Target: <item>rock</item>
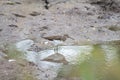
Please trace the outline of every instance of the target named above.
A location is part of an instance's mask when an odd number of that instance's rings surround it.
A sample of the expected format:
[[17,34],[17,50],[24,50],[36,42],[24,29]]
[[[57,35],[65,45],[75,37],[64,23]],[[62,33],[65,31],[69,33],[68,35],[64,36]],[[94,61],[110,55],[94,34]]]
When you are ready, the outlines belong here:
[[14,16],[18,17],[25,18],[26,16],[19,14],[13,13]]
[[33,16],[37,16],[41,14],[42,13],[36,12],[35,11],[29,14],[29,15]]
[[24,40],[17,43],[16,44],[17,49],[21,51],[27,51],[34,43],[35,42],[29,39],[28,40]]
[[38,54],[36,52],[32,51],[26,51],[26,52],[25,56],[27,61],[32,62],[36,64],[37,64]]

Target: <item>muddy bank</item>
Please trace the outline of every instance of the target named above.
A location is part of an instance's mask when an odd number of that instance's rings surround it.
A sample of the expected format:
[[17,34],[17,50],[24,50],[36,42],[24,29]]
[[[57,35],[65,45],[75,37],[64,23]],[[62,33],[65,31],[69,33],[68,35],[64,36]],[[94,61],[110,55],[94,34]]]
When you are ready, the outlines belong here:
[[[0,42],[14,42],[19,41],[25,39],[32,39],[37,42],[39,42],[50,41],[45,39],[44,40],[43,36],[55,36],[67,34],[74,39],[69,38],[64,42],[67,43],[73,42],[92,41],[100,41],[115,40],[119,40],[120,38],[120,28],[119,30],[120,24],[120,15],[118,11],[119,11],[119,4],[113,1],[113,2],[108,1],[105,2],[101,0],[101,3],[99,0],[98,2],[93,0],[87,1],[79,0],[81,1],[76,0],[72,1],[72,0],[67,1],[63,0],[55,1],[55,2],[52,0],[48,0],[50,5],[49,9],[47,9],[43,6],[45,6],[45,2],[40,0],[31,1],[31,0],[24,1],[24,0],[17,1],[15,0],[13,1],[1,0],[0,7],[0,33]],[[109,5],[108,8],[104,9],[103,10],[103,6],[107,6],[105,5]],[[115,6],[116,4],[116,8]]]

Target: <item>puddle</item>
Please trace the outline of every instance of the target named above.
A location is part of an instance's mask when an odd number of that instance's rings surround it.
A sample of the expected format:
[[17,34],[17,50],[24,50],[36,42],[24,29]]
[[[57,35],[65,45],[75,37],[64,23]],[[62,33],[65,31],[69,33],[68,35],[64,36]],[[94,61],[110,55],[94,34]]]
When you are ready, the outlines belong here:
[[[120,80],[120,75],[119,77],[120,71],[120,48],[119,40],[117,43],[116,41],[108,44],[87,45],[79,46],[59,46],[58,49],[58,53],[55,53],[54,49],[50,49],[41,51],[39,52],[30,51],[26,50],[29,49],[30,45],[33,45],[34,43],[34,42],[30,40],[27,40],[16,44],[19,51],[22,51],[22,53],[20,53],[25,55],[22,55],[24,59],[25,59],[36,64],[40,68],[44,70],[49,70],[55,73],[53,78],[50,78],[50,80]],[[11,48],[8,56],[10,55],[10,57],[13,56],[13,58],[18,58],[21,56],[17,55],[16,54],[16,50],[12,51],[11,50]],[[40,77],[45,73],[41,73],[39,76],[39,79],[43,79]],[[10,54],[11,51],[11,54],[14,52],[15,54],[14,56]],[[64,61],[67,61],[67,64],[64,64]],[[53,74],[49,74],[49,76],[53,76]],[[46,80],[48,80],[47,78]],[[22,44],[24,45],[21,45]],[[25,46],[26,45],[28,46]],[[59,55],[56,55],[57,54]]]

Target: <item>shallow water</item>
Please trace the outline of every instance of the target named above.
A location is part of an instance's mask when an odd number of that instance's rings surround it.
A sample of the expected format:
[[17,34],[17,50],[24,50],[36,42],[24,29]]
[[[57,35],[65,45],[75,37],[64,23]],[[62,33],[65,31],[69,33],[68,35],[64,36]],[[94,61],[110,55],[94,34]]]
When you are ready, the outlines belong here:
[[[120,45],[118,44],[101,44],[97,45],[93,45],[75,46],[59,46],[58,51],[58,53],[62,54],[68,62],[68,64],[61,64],[63,60],[61,60],[61,63],[58,63],[54,62],[54,59],[57,59],[55,58],[53,58],[53,60],[44,61],[40,61],[41,60],[50,56],[51,55],[55,55],[54,50],[47,50],[39,52],[39,59],[40,59],[39,66],[44,67],[45,69],[45,65],[47,69],[50,69],[56,72],[57,73],[57,77],[53,80],[120,80],[120,75],[119,77],[120,71]],[[56,57],[59,58],[59,56]]]
[[[81,53],[80,54],[81,49],[77,49],[79,50],[77,56],[76,60],[75,62],[77,63],[73,64],[63,65],[62,68],[59,69],[59,72],[57,78],[54,80],[120,80],[120,75],[119,77],[120,71],[120,59],[119,54],[120,56],[120,50],[119,45],[93,45],[90,51],[89,50],[89,54],[85,52]],[[86,48],[83,50],[88,51],[88,49]],[[75,47],[78,48],[78,46]],[[74,55],[73,53],[72,55]],[[82,56],[83,55],[85,56]],[[74,56],[73,57],[74,59]]]
[[[22,58],[34,63],[39,67],[45,70],[49,70],[57,74],[52,78],[49,80],[120,80],[120,75],[119,77],[120,71],[120,47],[119,40],[117,43],[115,42],[110,43],[106,44],[87,45],[77,46],[59,46],[58,49],[58,53],[62,55],[55,56],[56,53],[55,53],[54,49],[49,49],[38,52],[23,50],[22,54],[21,52],[22,56],[20,56],[20,51],[18,55],[17,56],[16,50],[13,49],[13,52],[11,48],[8,52],[9,54],[8,56],[11,58],[20,59],[18,58],[22,59]],[[40,77],[42,76],[39,76],[39,79],[45,79]],[[65,61],[69,62],[66,64],[64,64]],[[51,77],[54,74],[50,74]],[[51,60],[46,60],[48,58]],[[14,51],[15,55],[13,53]],[[43,73],[39,74],[42,75],[42,74]],[[21,50],[20,48],[19,50]],[[10,55],[11,54],[13,55]],[[58,61],[55,61],[56,60]]]

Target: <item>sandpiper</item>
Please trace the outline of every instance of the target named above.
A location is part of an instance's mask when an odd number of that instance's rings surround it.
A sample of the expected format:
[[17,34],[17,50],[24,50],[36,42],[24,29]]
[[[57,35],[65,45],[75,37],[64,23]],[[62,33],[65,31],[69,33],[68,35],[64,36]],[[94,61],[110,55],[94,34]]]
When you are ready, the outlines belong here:
[[74,39],[67,34],[65,34],[62,36],[58,35],[54,36],[43,37],[43,38],[51,41],[58,40],[62,41],[66,41],[67,37],[68,38]]

